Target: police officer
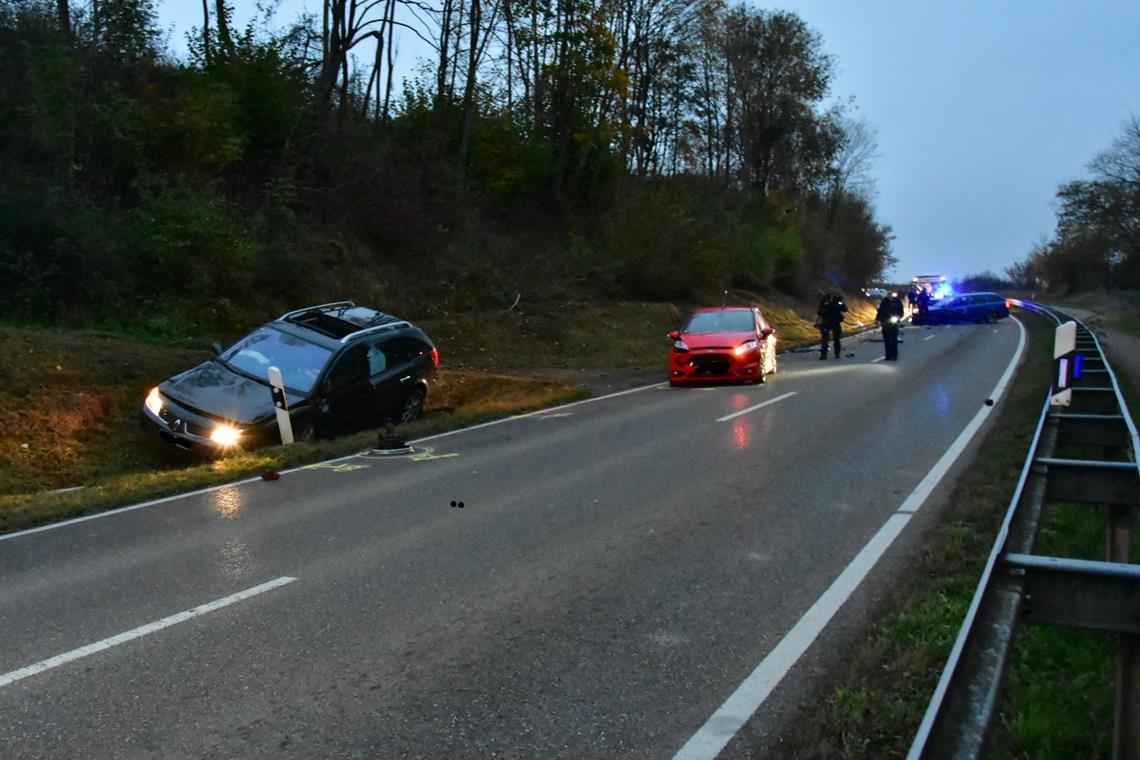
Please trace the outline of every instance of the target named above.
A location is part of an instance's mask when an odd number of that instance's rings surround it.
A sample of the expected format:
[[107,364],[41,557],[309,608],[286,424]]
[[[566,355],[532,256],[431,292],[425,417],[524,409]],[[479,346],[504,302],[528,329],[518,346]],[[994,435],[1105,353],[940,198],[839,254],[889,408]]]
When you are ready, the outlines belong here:
[[817,322],[821,335],[820,356],[821,360],[827,359],[829,341],[834,343],[834,357],[837,359],[841,357],[841,325],[844,313],[848,312],[848,307],[838,291],[833,290],[823,296],[820,302],[817,314]]
[[885,359],[889,361],[896,361],[898,357],[898,349],[900,325],[904,315],[904,307],[896,292],[892,292],[882,299],[878,307],[876,319],[881,326],[885,349]]
[[924,288],[919,291],[917,299],[918,303],[918,312],[917,316],[914,320],[916,324],[926,324],[928,321],[928,313],[931,300],[931,296],[928,289]]

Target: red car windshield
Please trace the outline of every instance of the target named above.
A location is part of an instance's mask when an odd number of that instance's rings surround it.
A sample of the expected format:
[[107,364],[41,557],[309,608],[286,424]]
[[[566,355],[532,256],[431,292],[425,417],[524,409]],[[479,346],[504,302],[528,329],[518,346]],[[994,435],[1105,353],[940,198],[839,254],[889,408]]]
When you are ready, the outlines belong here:
[[737,309],[706,312],[697,312],[691,316],[682,331],[689,333],[753,332],[755,328],[751,311]]

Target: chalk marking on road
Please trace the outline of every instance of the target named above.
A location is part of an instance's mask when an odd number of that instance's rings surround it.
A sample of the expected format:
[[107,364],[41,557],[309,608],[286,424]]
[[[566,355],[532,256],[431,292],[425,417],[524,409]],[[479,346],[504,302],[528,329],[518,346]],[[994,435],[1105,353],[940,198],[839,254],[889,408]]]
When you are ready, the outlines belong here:
[[0,689],[18,681],[144,636],[183,622],[296,581],[296,578],[284,576],[217,600],[119,634],[17,670],[0,675]]
[[936,336],[933,334],[923,338],[924,341],[927,341],[932,339]]
[[[994,407],[984,405],[925,477],[836,579],[780,641],[674,756],[674,760],[711,760],[717,756],[766,700],[857,588],[902,531],[964,449]],[[996,401],[1003,395],[1024,351],[1026,336],[1024,325],[1015,318],[1020,328],[1017,349],[990,396]]]
[[309,470],[320,469],[327,469],[337,473],[348,472],[368,468],[370,465],[362,464],[355,464],[328,462],[326,463],[319,463],[305,466],[303,469]]
[[431,447],[425,447],[420,451],[414,453],[408,457],[411,461],[417,462],[430,461],[453,458],[461,456],[457,453],[435,454],[435,449]]
[[797,392],[793,391],[771,399],[717,419],[716,422],[724,422],[767,406],[793,396],[797,395]]
[[880,356],[873,359],[872,359],[870,363],[876,363],[885,360],[885,356]]

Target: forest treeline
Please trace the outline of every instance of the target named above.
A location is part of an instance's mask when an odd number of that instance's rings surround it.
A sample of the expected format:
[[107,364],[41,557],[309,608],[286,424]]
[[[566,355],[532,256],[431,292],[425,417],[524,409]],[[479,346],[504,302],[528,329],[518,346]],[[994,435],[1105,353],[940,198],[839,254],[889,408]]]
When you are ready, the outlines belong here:
[[[795,14],[702,0],[325,0],[319,12],[280,25],[266,20],[238,29],[226,0],[201,0],[201,24],[187,36],[188,53],[171,53],[150,0],[0,0],[0,318],[45,322],[225,326],[274,309],[343,296],[413,314],[510,304],[509,298],[696,298],[729,286],[807,293],[824,280],[853,288],[877,277],[890,262],[890,229],[875,218],[869,172],[876,148],[874,131],[829,92],[835,65],[820,36]],[[396,34],[417,36],[431,53],[414,75],[397,81]]]
[[1006,270],[1011,280],[1024,287],[1040,290],[1080,292],[1097,289],[1140,289],[1140,119],[1134,116],[1125,124],[1121,133],[1110,147],[1098,154],[1088,165],[1091,177],[1066,183],[1057,192],[1058,207],[1056,229],[1051,239],[1036,246],[1025,259]]

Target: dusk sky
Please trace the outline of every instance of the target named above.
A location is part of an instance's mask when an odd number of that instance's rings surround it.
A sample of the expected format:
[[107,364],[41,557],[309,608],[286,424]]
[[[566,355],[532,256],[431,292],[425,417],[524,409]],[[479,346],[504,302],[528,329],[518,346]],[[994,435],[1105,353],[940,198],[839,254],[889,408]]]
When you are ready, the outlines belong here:
[[[877,218],[894,229],[893,254],[899,259],[892,278],[902,281],[915,274],[942,273],[956,277],[988,270],[999,273],[1053,233],[1056,189],[1061,183],[1086,176],[1086,164],[1121,134],[1126,119],[1140,111],[1140,3],[1135,0],[1035,0],[947,2],[904,0],[784,0],[756,7],[792,10],[822,35],[825,50],[836,58],[837,72],[831,91],[835,100],[854,98],[853,115],[878,130],[879,155],[875,167]],[[201,21],[201,5],[187,0],[159,0],[160,20],[176,50],[185,49],[184,33]],[[409,71],[422,51],[406,33],[401,43],[401,64]],[[277,18],[282,24],[306,8],[304,0],[282,0]],[[254,0],[234,0],[239,23],[247,22],[255,9]],[[310,0],[308,7],[317,11],[320,2]]]

